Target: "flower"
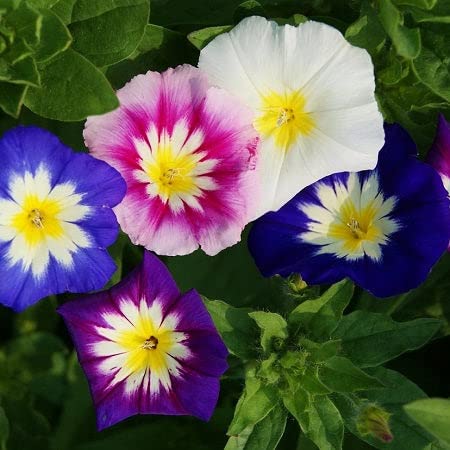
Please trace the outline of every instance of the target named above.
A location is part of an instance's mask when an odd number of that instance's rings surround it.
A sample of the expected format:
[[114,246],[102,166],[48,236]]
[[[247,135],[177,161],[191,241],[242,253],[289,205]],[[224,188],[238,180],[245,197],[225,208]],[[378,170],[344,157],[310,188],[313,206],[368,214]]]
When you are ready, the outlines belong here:
[[417,160],[415,144],[404,130],[396,125],[386,125],[386,143],[380,154],[378,165],[375,170],[356,173],[341,173],[329,176],[302,191],[276,213],[268,213],[256,222],[249,236],[250,249],[259,268],[265,276],[280,274],[285,276],[298,272],[308,284],[333,283],[345,277],[349,277],[362,287],[380,298],[401,293],[418,286],[425,278],[446,247],[450,237],[450,216],[449,201],[438,174],[429,166]]
[[207,421],[213,413],[219,392],[219,378],[227,368],[227,351],[198,293],[194,290],[181,294],[165,266],[149,252],[145,252],[143,263],[126,278],[110,290],[91,295],[62,305],[58,311],[63,317],[74,340],[79,359],[87,377],[97,412],[97,425],[100,430],[110,426],[130,416],[138,414],[192,415]]
[[200,244],[206,253],[212,255],[239,241],[242,229],[248,222],[258,189],[254,171],[257,136],[251,124],[251,113],[225,92],[216,88],[210,88],[204,75],[196,68],[185,65],[160,74],[153,72],[137,76],[118,92],[121,108],[107,114],[89,118],[84,133],[86,143],[93,155],[108,162],[122,174],[128,184],[128,192],[123,202],[115,209],[120,225],[133,242],[163,255],[179,255],[192,253]]
[[377,155],[384,142],[382,116],[378,110],[374,95],[375,84],[372,63],[366,50],[350,45],[336,29],[324,24],[310,21],[295,27],[288,25],[280,26],[261,17],[250,17],[242,21],[230,32],[218,36],[201,51],[199,67],[207,73],[212,83],[227,90],[248,105],[254,113],[254,125],[262,138],[258,168],[263,185],[262,199],[257,209],[255,217],[277,210],[302,189],[321,178],[336,172],[365,170],[375,168]]
[[[74,152],[59,141],[56,136],[40,128],[20,126],[5,133],[0,141],[0,272],[0,303],[20,311],[49,295],[65,292],[85,292],[102,288],[115,271],[115,265],[105,248],[114,242],[118,233],[118,224],[111,208],[120,202],[125,193],[126,186],[119,174],[112,168],[88,155]],[[91,178],[85,174],[94,174]]]
[[[443,184],[447,191],[450,197],[450,124],[446,121],[445,117],[441,114],[438,121],[438,125],[434,142],[427,156],[427,162],[435,168],[441,177]],[[449,243],[448,249],[450,252],[450,241]]]

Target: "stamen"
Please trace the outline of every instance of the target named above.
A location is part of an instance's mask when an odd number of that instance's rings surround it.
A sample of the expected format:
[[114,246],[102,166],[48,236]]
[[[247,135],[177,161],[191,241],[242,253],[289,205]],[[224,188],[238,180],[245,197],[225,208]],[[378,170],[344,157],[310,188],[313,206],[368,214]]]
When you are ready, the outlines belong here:
[[157,348],[158,342],[159,342],[157,338],[153,336],[150,336],[144,343],[142,346],[143,349],[149,350],[153,350]]
[[165,171],[162,175],[160,180],[165,184],[171,185],[176,177],[180,176],[180,169],[176,168],[170,168]]
[[352,217],[349,223],[346,223],[346,225],[350,230],[354,238],[360,239],[363,238],[365,234],[363,230],[361,228],[359,223],[356,219]]
[[44,219],[43,216],[39,210],[40,209],[32,209],[28,216],[33,225],[34,225],[39,228],[43,228],[44,226],[44,222],[43,224]]
[[281,127],[283,125],[287,123],[295,118],[293,109],[287,108],[281,108],[280,113],[279,115],[276,123],[277,127]]

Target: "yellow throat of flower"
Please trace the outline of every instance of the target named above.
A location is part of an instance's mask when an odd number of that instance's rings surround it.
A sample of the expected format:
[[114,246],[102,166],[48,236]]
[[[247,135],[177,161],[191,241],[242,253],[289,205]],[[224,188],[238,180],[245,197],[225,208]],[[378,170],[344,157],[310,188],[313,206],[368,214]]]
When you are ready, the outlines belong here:
[[271,93],[261,98],[261,106],[259,115],[254,122],[255,129],[263,136],[268,137],[272,136],[277,146],[286,151],[292,146],[300,135],[309,135],[314,128],[315,124],[310,114],[305,111],[305,98],[299,90],[286,94]]

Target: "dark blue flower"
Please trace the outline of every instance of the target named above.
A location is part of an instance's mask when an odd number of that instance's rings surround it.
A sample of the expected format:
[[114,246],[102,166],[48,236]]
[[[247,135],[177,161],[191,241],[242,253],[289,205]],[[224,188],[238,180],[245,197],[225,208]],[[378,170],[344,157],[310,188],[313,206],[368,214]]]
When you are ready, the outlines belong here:
[[0,303],[20,311],[49,295],[65,292],[85,292],[102,288],[115,271],[115,264],[105,249],[117,239],[118,224],[111,208],[119,203],[125,194],[126,186],[119,173],[105,163],[85,154],[74,152],[63,144],[51,133],[36,127],[18,127],[4,134],[0,142],[0,264]]
[[268,213],[255,223],[249,237],[250,250],[261,272],[266,276],[277,274],[284,276],[298,272],[308,284],[332,283],[347,277],[376,296],[383,297],[399,294],[417,286],[426,278],[431,268],[446,249],[450,236],[450,221],[449,200],[439,176],[433,168],[417,160],[415,144],[404,130],[396,125],[386,125],[386,143],[380,153],[377,167],[373,170],[354,173],[341,173],[329,176],[303,190],[277,212]]

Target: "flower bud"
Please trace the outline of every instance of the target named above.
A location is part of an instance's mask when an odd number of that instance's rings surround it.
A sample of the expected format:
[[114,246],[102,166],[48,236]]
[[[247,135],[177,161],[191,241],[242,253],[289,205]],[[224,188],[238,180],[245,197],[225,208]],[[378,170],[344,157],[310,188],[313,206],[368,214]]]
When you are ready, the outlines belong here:
[[389,426],[389,419],[391,414],[378,406],[371,403],[362,409],[357,420],[357,429],[362,436],[369,435],[376,438],[385,443],[390,443],[394,437]]

